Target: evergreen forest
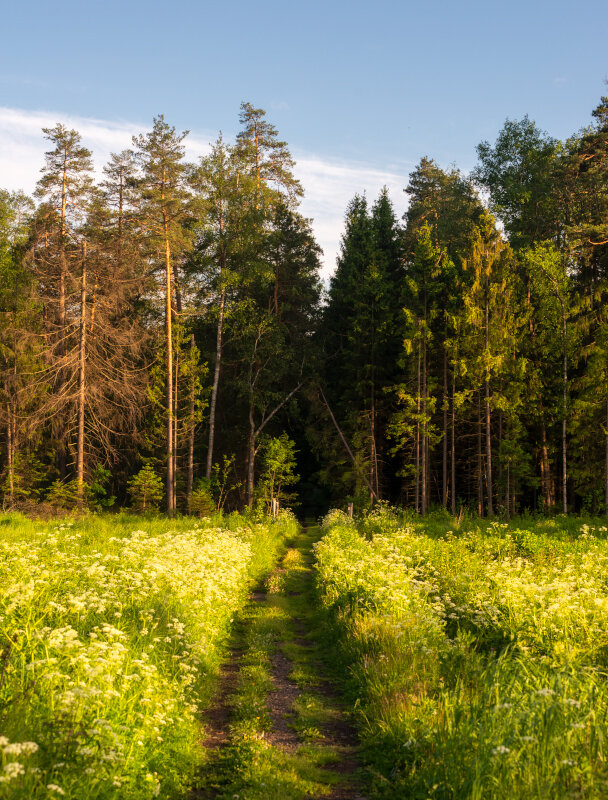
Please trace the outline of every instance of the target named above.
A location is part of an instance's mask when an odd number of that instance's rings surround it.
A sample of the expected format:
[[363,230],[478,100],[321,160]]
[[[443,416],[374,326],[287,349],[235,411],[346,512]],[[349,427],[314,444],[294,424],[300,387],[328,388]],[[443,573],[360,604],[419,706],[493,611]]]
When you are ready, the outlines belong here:
[[557,141],[528,118],[506,121],[495,141],[477,145],[477,165],[469,175],[424,157],[403,184],[410,205],[400,220],[385,189],[375,199],[357,194],[348,205],[337,268],[326,286],[320,277],[321,251],[299,206],[305,188],[296,180],[291,152],[263,110],[243,102],[235,141],[219,138],[196,164],[185,161],[185,137],[162,117],[97,172],[81,134],[60,124],[43,130],[47,150],[34,198],[16,192],[0,191],[0,492],[5,510],[132,507],[176,514],[290,506],[302,515],[317,516],[332,506],[363,508],[385,501],[423,514],[434,508],[508,518],[524,511],[608,513],[608,97],[602,97],[588,124],[566,141]]

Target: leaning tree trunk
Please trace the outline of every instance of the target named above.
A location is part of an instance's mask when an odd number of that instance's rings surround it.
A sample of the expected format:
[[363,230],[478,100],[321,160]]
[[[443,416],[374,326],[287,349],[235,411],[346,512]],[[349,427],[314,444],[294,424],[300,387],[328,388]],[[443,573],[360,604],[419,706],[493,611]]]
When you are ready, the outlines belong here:
[[222,288],[219,311],[216,344],[216,356],[214,374],[210,405],[209,426],[209,435],[206,468],[206,477],[210,479],[212,471],[215,430],[216,412],[218,391],[222,356],[224,315],[225,311],[226,289]]

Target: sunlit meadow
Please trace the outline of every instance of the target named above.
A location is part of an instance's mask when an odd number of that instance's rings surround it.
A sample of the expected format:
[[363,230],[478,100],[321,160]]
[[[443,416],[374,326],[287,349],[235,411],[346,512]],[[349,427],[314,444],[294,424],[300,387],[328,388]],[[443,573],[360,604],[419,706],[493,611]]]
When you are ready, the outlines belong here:
[[606,741],[608,734],[608,558],[607,527],[601,522],[560,517],[550,520],[520,519],[509,524],[454,520],[443,515],[420,522],[384,509],[354,524],[339,512],[330,512],[324,523],[326,535],[316,548],[318,590],[330,624],[338,631],[342,657],[351,670],[351,692],[356,704],[376,796],[395,798],[475,799],[604,798],[608,792]]
[[38,524],[13,515],[0,520],[0,798],[64,797],[73,799],[178,797],[187,794],[200,762],[202,732],[199,712],[207,703],[231,619],[246,597],[252,580],[272,562],[283,533],[296,528],[289,516],[275,524],[252,524],[235,515],[224,520],[184,520],[173,522],[124,516]]

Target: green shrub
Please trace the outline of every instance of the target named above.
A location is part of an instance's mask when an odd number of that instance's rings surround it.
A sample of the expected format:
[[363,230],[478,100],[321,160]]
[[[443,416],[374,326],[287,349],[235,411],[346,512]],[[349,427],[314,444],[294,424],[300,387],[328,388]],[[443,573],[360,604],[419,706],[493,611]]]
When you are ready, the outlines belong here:
[[211,492],[209,481],[205,479],[201,479],[197,484],[192,493],[190,504],[189,512],[194,515],[199,516],[210,516],[216,512],[216,505]]
[[[79,504],[77,480],[71,480],[66,482],[56,479],[50,487],[46,495],[46,502],[52,506],[57,512],[70,512],[77,508]],[[84,490],[84,499],[86,504],[89,488],[85,483]]]
[[164,490],[162,480],[156,473],[151,465],[145,465],[128,483],[128,487],[133,503],[133,509],[140,513],[156,512],[163,497]]

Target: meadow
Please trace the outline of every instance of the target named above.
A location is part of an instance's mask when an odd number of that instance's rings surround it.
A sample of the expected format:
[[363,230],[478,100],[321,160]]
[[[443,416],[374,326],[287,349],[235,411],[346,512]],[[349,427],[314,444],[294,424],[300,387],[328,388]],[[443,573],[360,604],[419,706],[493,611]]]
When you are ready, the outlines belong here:
[[350,675],[348,690],[357,715],[373,797],[389,798],[482,799],[603,798],[608,794],[607,740],[608,732],[608,549],[606,520],[584,520],[560,516],[550,519],[521,518],[508,523],[454,519],[443,514],[420,519],[382,509],[355,523],[340,512],[330,512],[324,522],[325,535],[316,547],[317,593],[338,644],[336,655]]
[[[328,513],[321,528],[302,533],[288,512],[274,522],[238,516],[175,520],[119,514],[41,523],[13,514],[0,519],[0,799],[69,797],[73,800],[184,798],[206,786],[221,796],[324,796],[338,779],[323,768],[341,756],[319,709],[328,696],[310,690],[323,684],[319,663],[345,695],[347,715],[353,718],[360,737],[361,786],[368,800],[564,800],[572,798],[599,800],[608,794],[607,740],[608,734],[608,527],[603,519],[521,517],[509,523],[432,514],[423,519],[382,506],[354,522],[339,510]],[[227,705],[231,712],[227,750],[211,755],[206,751],[204,713],[218,693],[218,672],[228,653],[228,636],[239,654],[239,677]],[[287,717],[295,750],[283,753],[274,740],[270,692],[276,691],[273,661],[278,646],[292,664],[295,702]],[[302,537],[313,544],[314,562],[293,546]]]
[[9,798],[175,798],[187,795],[199,769],[203,751],[200,713],[210,700],[233,615],[243,606],[252,584],[272,566],[284,536],[296,530],[295,521],[286,514],[277,522],[254,523],[236,515],[218,519],[172,521],[124,514],[45,523],[31,521],[14,514],[1,519],[0,532],[0,797]]

